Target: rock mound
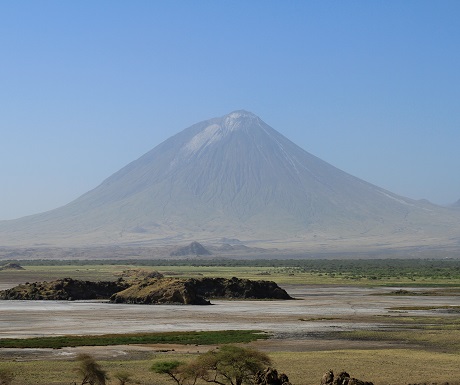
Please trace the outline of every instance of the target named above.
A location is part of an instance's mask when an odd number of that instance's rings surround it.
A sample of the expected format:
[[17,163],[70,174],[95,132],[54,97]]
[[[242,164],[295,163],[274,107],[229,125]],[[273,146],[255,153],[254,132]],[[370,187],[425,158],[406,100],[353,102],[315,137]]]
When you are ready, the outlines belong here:
[[[291,385],[287,375],[283,373],[282,374],[278,374],[277,370],[269,367],[262,371],[257,372],[254,378],[254,385]],[[324,374],[321,379],[321,385],[373,385],[372,382],[363,381],[355,378],[351,378],[349,374],[344,371],[340,373],[335,377],[333,372],[334,371],[330,370]],[[423,385],[421,384],[412,384],[415,385]]]
[[18,263],[8,263],[0,267],[0,270],[26,270]]
[[330,370],[322,376],[321,385],[373,385],[372,382],[363,381],[355,378],[350,377],[348,373],[344,371],[340,373],[335,377],[333,372],[334,371]]
[[96,282],[77,280],[70,278],[66,278],[48,282],[27,283],[0,292],[0,299],[5,300],[77,300],[100,299],[106,299],[115,293],[126,288],[126,284],[120,280],[113,282],[106,281]]
[[192,255],[196,256],[211,255],[211,253],[202,245],[198,242],[193,242],[188,245],[183,247],[181,247],[175,250],[170,253],[170,256],[185,256]]
[[277,369],[268,368],[264,370],[256,373],[254,381],[255,385],[291,385],[288,378],[287,374],[282,373],[278,375]]
[[121,292],[116,293],[111,296],[110,301],[116,303],[145,304],[178,304],[201,305],[211,304],[197,293],[196,288],[187,280],[182,280],[174,278],[146,278],[140,282],[132,285]]
[[174,304],[203,305],[210,304],[209,299],[214,298],[237,299],[293,299],[275,283],[270,281],[256,281],[234,278],[229,279],[221,278],[192,278],[188,279],[172,278],[167,278],[155,272],[142,277],[136,276],[129,281],[122,279],[112,282],[94,282],[78,280],[67,278],[49,282],[26,283],[0,292],[0,299],[5,300],[74,300],[107,299],[115,303],[146,304]]
[[285,290],[279,287],[275,282],[262,280],[258,281],[255,281],[247,279],[241,279],[234,277],[230,279],[220,278],[212,278],[207,277],[197,279],[193,278],[189,280],[196,287],[199,294],[206,298],[246,299],[292,299]]
[[163,304],[171,303],[190,304],[210,304],[209,299],[217,298],[230,299],[292,299],[285,290],[281,289],[276,283],[269,281],[253,281],[245,279],[231,278],[232,279],[218,278],[192,278],[188,279],[168,278],[158,279],[147,279],[135,284],[111,297],[111,302],[122,303]]
[[142,269],[126,269],[120,274],[118,274],[122,279],[127,280],[135,281],[136,280],[148,278],[164,278],[164,275],[158,271],[155,270],[153,271]]

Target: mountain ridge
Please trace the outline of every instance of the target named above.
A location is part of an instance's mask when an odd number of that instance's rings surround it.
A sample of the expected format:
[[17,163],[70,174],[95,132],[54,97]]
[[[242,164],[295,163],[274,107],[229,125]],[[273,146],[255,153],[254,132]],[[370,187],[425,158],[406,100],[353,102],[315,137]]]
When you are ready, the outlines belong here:
[[6,245],[26,239],[53,244],[129,244],[135,242],[167,243],[193,240],[210,241],[222,238],[236,238],[252,242],[266,242],[297,243],[320,248],[348,243],[378,245],[394,243],[398,247],[405,245],[429,244],[449,240],[456,242],[456,230],[460,229],[460,217],[457,211],[399,196],[346,173],[305,151],[248,111],[238,110],[222,117],[214,118],[197,123],[176,134],[107,178],[99,186],[66,205],[48,212],[0,224],[0,241]]

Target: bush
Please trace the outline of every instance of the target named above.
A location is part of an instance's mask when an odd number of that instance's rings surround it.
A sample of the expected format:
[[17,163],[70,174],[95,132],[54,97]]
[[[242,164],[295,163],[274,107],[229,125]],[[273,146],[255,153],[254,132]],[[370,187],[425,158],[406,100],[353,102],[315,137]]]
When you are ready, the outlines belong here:
[[77,361],[79,362],[79,366],[76,370],[80,375],[82,379],[81,385],[87,384],[92,385],[105,385],[108,378],[106,373],[94,359],[91,355],[85,354],[81,354],[77,356]]

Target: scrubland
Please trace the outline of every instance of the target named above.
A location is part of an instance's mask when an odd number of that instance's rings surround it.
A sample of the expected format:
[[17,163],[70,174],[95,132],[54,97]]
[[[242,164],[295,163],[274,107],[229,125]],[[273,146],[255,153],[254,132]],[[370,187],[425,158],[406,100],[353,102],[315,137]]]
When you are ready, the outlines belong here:
[[[272,280],[295,291],[296,286],[310,288],[335,287],[342,292],[358,287],[375,288],[382,297],[371,294],[359,297],[358,304],[364,308],[383,298],[388,302],[384,313],[360,312],[351,315],[335,314],[333,310],[324,314],[293,320],[300,324],[311,325],[327,322],[329,329],[298,336],[294,334],[285,336],[281,333],[268,340],[243,343],[268,353],[277,369],[288,374],[293,385],[318,385],[323,373],[329,369],[339,372],[345,370],[354,377],[373,382],[377,385],[420,383],[441,383],[458,384],[460,380],[460,260],[382,260],[254,261],[193,261],[144,261],[140,262],[82,261],[51,262],[23,261],[24,270],[12,271],[0,271],[0,289],[23,283],[68,277],[90,280],[113,280],[145,270],[158,270],[164,274],[179,277],[214,276]],[[94,356],[111,377],[109,383],[116,384],[115,372],[124,371],[131,373],[133,384],[173,384],[170,380],[149,370],[153,362],[166,358],[191,359],[201,352],[216,346],[215,341],[210,345],[196,341],[179,349],[176,341],[173,349],[149,342],[140,349],[128,350],[123,345],[111,347],[80,347]],[[1,348],[0,369],[7,368],[16,373],[12,385],[47,384],[69,384],[80,381],[75,372],[75,356],[70,349],[54,349],[41,355],[39,350],[30,355],[26,351]],[[333,325],[349,325],[365,323],[372,326],[361,329],[343,330]],[[283,320],[279,319],[279,329],[283,330]],[[399,298],[407,299],[403,307]],[[429,302],[417,300],[427,298]],[[295,337],[299,339],[297,348]],[[292,308],[297,302],[291,302]]]
[[[345,370],[355,377],[374,382],[375,385],[421,383],[442,383],[459,384],[459,354],[453,354],[410,349],[391,349],[365,350],[339,350],[323,352],[274,352],[269,354],[275,368],[286,373],[293,384],[318,385],[323,373],[329,369],[333,369],[336,373]],[[31,384],[71,384],[75,382],[79,383],[79,377],[75,372],[76,364],[75,360],[62,360],[42,360],[9,362],[5,360],[0,363],[0,368],[11,368],[15,373],[13,384],[33,385]],[[111,378],[108,383],[116,384],[115,373],[125,371],[131,374],[133,383],[142,384],[174,384],[163,375],[152,373],[149,369],[154,362],[166,359],[164,354],[158,353],[149,355],[143,359],[122,360],[118,359],[98,361]],[[184,354],[178,353],[167,357],[182,360],[192,359],[196,354]]]

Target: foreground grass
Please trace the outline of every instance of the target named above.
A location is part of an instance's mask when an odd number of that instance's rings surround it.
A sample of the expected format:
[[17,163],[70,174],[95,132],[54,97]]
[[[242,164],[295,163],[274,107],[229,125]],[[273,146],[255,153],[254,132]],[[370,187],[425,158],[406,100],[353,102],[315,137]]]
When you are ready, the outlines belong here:
[[316,385],[320,383],[321,376],[329,369],[333,369],[336,374],[344,369],[353,377],[374,382],[375,385],[422,383],[438,383],[449,382],[450,385],[459,383],[459,371],[460,357],[456,354],[451,354],[435,352],[429,352],[410,349],[382,349],[380,350],[343,350],[320,352],[297,352],[293,353],[283,352],[271,354],[275,367],[287,373],[291,382],[295,385],[305,384],[310,385]]
[[74,335],[66,336],[8,339],[0,339],[0,348],[54,348],[54,349],[66,347],[89,346],[127,345],[132,344],[191,344],[202,345],[244,343],[268,338],[268,335],[259,331],[249,330],[229,330],[225,331],[178,332],[160,333],[115,334],[88,336],[78,336]]
[[[273,361],[273,366],[281,372],[285,372],[293,385],[315,385],[319,384],[322,374],[329,369],[333,369],[335,373],[346,370],[351,376],[365,380],[373,381],[375,385],[401,385],[411,383],[438,383],[448,382],[452,385],[459,385],[459,370],[460,356],[452,354],[427,352],[408,349],[385,349],[381,350],[342,350],[322,352],[282,352],[268,353]],[[74,360],[53,360],[55,361],[0,362],[0,368],[8,368],[16,374],[13,384],[30,385],[68,385],[74,382],[81,383],[75,371],[77,364]],[[144,359],[138,360],[121,361],[117,359],[113,360],[97,360],[108,373],[110,378],[107,384],[114,385],[118,383],[114,377],[115,372],[126,371],[132,374],[132,383],[143,385],[151,384],[174,385],[172,381],[163,375],[153,373],[148,370],[154,362],[169,359],[174,359],[185,361],[194,358],[196,354],[151,354]]]

